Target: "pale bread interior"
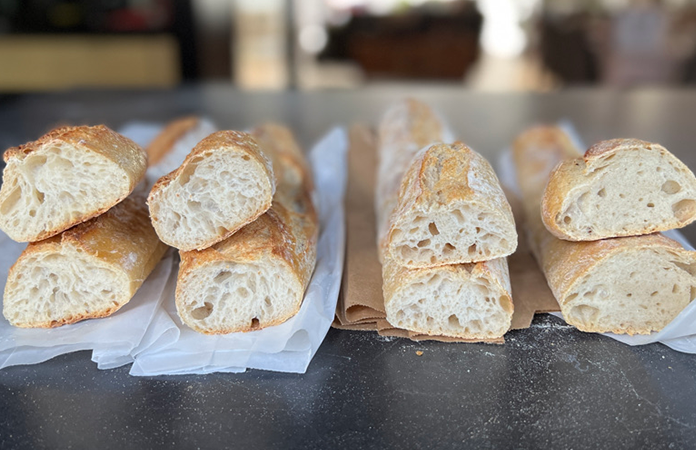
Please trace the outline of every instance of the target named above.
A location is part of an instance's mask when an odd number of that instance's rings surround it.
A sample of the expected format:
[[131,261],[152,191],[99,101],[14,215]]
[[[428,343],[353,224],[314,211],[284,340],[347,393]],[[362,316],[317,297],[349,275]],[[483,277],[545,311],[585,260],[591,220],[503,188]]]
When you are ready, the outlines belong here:
[[510,238],[511,225],[509,220],[493,212],[486,206],[471,202],[459,202],[438,210],[429,212],[416,210],[410,213],[392,227],[391,240],[389,246],[391,255],[400,265],[415,266],[437,263],[441,265],[462,262],[472,262],[483,261],[512,254],[516,247],[516,242]]
[[199,155],[186,164],[185,169],[156,195],[151,198],[149,203],[151,215],[157,219],[153,224],[162,241],[177,248],[189,250],[209,246],[228,235],[230,230],[235,230],[247,223],[265,210],[273,193],[272,186],[262,165],[248,155],[229,151],[217,150]]
[[[415,279],[399,288],[385,305],[387,319],[393,326],[425,334],[457,337],[465,339],[481,339],[496,338],[504,335],[510,327],[512,314],[512,303],[507,293],[498,285],[487,278],[471,275],[465,278],[458,276],[453,271],[423,270]],[[459,271],[472,271],[475,264],[465,264],[458,267]]]
[[214,262],[198,268],[188,273],[180,280],[181,286],[178,291],[177,302],[177,309],[184,322],[196,331],[207,334],[224,334],[234,331],[251,331],[280,323],[296,313],[298,309],[297,299],[301,300],[304,289],[295,276],[289,266],[271,259],[266,259],[263,264],[251,263],[238,264],[223,262]]
[[93,152],[79,150],[68,144],[59,144],[30,153],[21,161],[10,161],[5,169],[3,184],[0,193],[0,222],[4,231],[13,239],[22,242],[34,240],[43,233],[57,234],[70,226],[89,218],[96,212],[109,207],[128,194],[131,185],[127,173],[116,164],[103,156]]
[[628,151],[613,154],[592,163],[588,181],[571,192],[563,210],[554,219],[558,226],[572,235],[578,235],[591,238],[598,235],[605,236],[630,235],[654,224],[672,224],[658,229],[664,230],[681,226],[692,221],[696,214],[696,194],[693,177],[690,172],[656,151]]
[[114,312],[131,299],[131,285],[125,272],[114,271],[93,257],[69,247],[63,247],[63,252],[45,252],[20,259],[11,272],[6,285],[3,301],[3,314],[12,325],[20,327],[49,327],[66,323],[71,323],[86,317],[97,317]]
[[662,329],[678,315],[691,301],[696,295],[696,263],[665,249],[647,248],[620,252],[604,260],[582,278],[563,300],[561,305],[564,318],[571,324],[584,331],[609,332],[627,332],[631,334],[645,334]]

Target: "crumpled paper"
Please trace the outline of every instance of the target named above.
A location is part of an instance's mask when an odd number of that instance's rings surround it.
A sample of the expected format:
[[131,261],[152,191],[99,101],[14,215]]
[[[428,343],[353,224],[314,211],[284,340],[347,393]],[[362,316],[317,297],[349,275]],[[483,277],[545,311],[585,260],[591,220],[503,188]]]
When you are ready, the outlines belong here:
[[304,301],[298,314],[282,324],[253,332],[214,336],[203,335],[193,331],[181,322],[176,311],[173,291],[169,293],[155,315],[146,335],[150,345],[137,353],[130,374],[140,376],[189,374],[205,374],[215,372],[242,372],[248,368],[297,373],[304,373],[326,334],[333,319],[340,286],[344,260],[345,228],[343,201],[347,175],[346,168],[347,135],[343,128],[334,128],[310,151],[309,158],[313,169],[316,192],[315,202],[318,208],[320,223],[316,268],[306,293]]
[[[646,335],[619,335],[611,333],[601,333],[607,336],[624,343],[633,346],[660,342],[677,351],[688,353],[696,353],[696,302],[693,298],[691,303],[674,319],[663,330]],[[501,183],[517,195],[521,196],[512,157],[511,150],[507,148],[499,158],[497,170]],[[579,149],[587,148],[571,122],[564,120],[559,122],[559,126],[567,133],[575,146]],[[695,250],[689,241],[677,230],[671,230],[662,233],[666,236],[679,242],[685,249]],[[561,312],[554,312],[553,315],[563,319]]]

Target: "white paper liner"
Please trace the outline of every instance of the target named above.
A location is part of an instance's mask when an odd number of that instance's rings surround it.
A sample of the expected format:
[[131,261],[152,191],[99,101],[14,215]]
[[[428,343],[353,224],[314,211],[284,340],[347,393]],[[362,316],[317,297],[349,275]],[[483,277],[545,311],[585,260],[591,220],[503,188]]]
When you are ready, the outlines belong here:
[[315,199],[318,208],[320,223],[316,268],[306,293],[304,301],[297,315],[280,325],[252,332],[215,336],[207,336],[193,331],[181,322],[176,312],[173,291],[169,294],[158,311],[146,336],[151,345],[137,352],[130,374],[141,376],[189,374],[205,374],[215,372],[242,372],[248,368],[286,372],[304,373],[326,334],[334,317],[343,267],[345,244],[345,224],[343,206],[343,198],[346,182],[346,155],[348,144],[346,132],[341,128],[335,128],[317,143],[310,153],[310,161],[313,171],[317,195]]
[[[611,333],[601,333],[607,336],[624,343],[633,346],[660,342],[677,351],[688,353],[696,353],[696,302],[693,298],[691,303],[674,319],[659,332],[654,332],[648,335],[619,335]],[[497,170],[501,183],[508,189],[519,196],[521,196],[511,151],[507,148],[498,159]],[[558,124],[569,136],[574,145],[579,149],[586,149],[585,145],[571,122],[567,120],[562,120]],[[690,242],[677,230],[671,230],[661,234],[679,242],[685,249],[694,250]],[[563,315],[559,312],[551,314],[562,319]]]

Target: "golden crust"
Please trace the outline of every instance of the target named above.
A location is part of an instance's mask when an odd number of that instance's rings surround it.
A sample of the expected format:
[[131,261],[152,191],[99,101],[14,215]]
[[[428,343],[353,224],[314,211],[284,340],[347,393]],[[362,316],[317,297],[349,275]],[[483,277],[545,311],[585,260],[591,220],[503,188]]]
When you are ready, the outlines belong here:
[[[196,145],[177,169],[161,177],[153,186],[147,200],[148,206],[159,198],[170,184],[186,170],[189,165],[210,154],[225,149],[240,153],[258,163],[270,180],[274,177],[272,165],[268,158],[263,154],[261,149],[253,137],[247,133],[235,131],[218,131],[205,138]],[[269,196],[255,215],[248,217],[246,221],[235,227],[231,227],[211,240],[192,248],[182,248],[182,250],[202,250],[233,235],[243,227],[255,220],[271,207],[273,198]],[[151,214],[152,225],[157,229],[159,218]],[[167,244],[174,246],[173,243],[167,242]]]
[[22,159],[27,155],[48,146],[59,144],[68,144],[85,151],[91,151],[99,154],[115,162],[126,170],[134,181],[131,181],[134,187],[144,176],[147,164],[147,155],[144,150],[132,141],[103,125],[96,126],[71,126],[54,129],[37,140],[6,150],[3,155],[3,159],[8,164],[13,157]]
[[149,165],[156,165],[166,154],[170,152],[174,145],[183,136],[198,125],[201,120],[195,116],[188,116],[173,121],[167,124],[163,130],[153,139],[146,149],[149,161]]
[[302,297],[298,299],[294,312],[275,321],[243,329],[219,329],[211,330],[199,327],[194,323],[187,323],[192,329],[205,334],[223,334],[252,331],[280,324],[296,314],[299,310],[316,263],[316,247],[318,235],[318,217],[311,199],[311,183],[303,178],[312,178],[308,166],[302,159],[302,154],[291,133],[286,127],[271,124],[259,127],[252,133],[259,135],[263,150],[271,159],[282,167],[282,171],[288,170],[284,164],[289,161],[292,165],[291,170],[301,169],[302,177],[299,187],[288,181],[289,177],[279,176],[279,181],[271,208],[254,221],[250,223],[228,238],[206,249],[180,252],[181,260],[176,289],[177,308],[183,308],[182,299],[185,289],[191,289],[186,282],[187,275],[207,265],[220,262],[236,264],[267,264],[271,261],[286,265],[302,287]]
[[[160,241],[149,222],[147,208],[142,197],[135,195],[126,199],[105,213],[89,221],[76,226],[56,236],[42,241],[30,243],[9,271],[7,285],[14,281],[21,271],[24,261],[35,256],[66,253],[80,253],[89,257],[94,265],[108,268],[124,276],[129,282],[127,289],[128,294],[115,305],[111,305],[104,309],[87,313],[76,313],[58,320],[19,325],[25,327],[50,328],[77,322],[85,319],[107,317],[126,305],[165,253],[168,247]],[[5,298],[9,298],[6,285]]]
[[605,140],[594,144],[587,150],[583,156],[583,159],[588,162],[593,159],[607,156],[610,154],[616,153],[626,149],[637,148],[645,148],[650,149],[653,147],[658,147],[664,150],[664,147],[642,140],[630,138],[619,138],[617,139]]

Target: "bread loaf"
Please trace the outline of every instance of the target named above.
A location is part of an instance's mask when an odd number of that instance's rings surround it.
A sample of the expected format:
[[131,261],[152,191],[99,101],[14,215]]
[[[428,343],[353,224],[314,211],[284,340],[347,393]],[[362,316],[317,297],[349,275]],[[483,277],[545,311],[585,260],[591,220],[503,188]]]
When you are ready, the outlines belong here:
[[104,212],[128,196],[145,174],[147,159],[145,152],[135,143],[100,124],[92,127],[85,126],[57,128],[35,141],[6,151],[4,157],[6,164],[3,174],[3,182],[0,192],[0,228],[14,240],[20,242],[32,242],[48,238]]
[[482,157],[461,143],[449,144],[436,143],[445,139],[444,125],[427,105],[410,100],[396,105],[386,113],[379,127],[379,163],[376,201],[380,259],[382,263],[383,289],[386,318],[393,326],[419,333],[466,339],[489,339],[501,337],[510,327],[513,308],[510,292],[508,266],[504,257],[485,262],[460,264],[465,261],[481,261],[510,253],[516,249],[517,239],[511,211],[492,168]]
[[411,163],[402,181],[396,207],[389,220],[389,229],[382,243],[387,246],[383,251],[398,264],[411,268],[433,267],[438,265],[477,262],[508,256],[513,253],[517,245],[517,236],[512,212],[492,167],[482,156],[458,141],[453,144],[436,144],[419,152]]
[[255,220],[270,207],[275,187],[273,171],[270,161],[264,156],[255,140],[247,133],[232,131],[222,131],[211,134],[196,145],[179,168],[158,180],[153,187],[148,198],[148,203],[153,226],[162,241],[183,251],[206,248],[229,237],[245,225]]
[[133,195],[103,214],[46,240],[30,243],[10,270],[3,297],[3,314],[12,325],[19,327],[55,327],[89,318],[96,318],[108,316],[127,304],[164,254],[167,248],[158,238],[150,223],[144,197]]
[[279,324],[294,316],[299,310],[316,263],[316,248],[318,221],[308,188],[311,184],[307,167],[289,130],[274,124],[253,130],[252,135],[258,136],[264,152],[275,162],[278,183],[273,205],[268,211],[227,239],[201,251],[182,251],[176,294],[177,311],[183,322],[196,331],[206,334],[221,334],[256,330]]
[[513,144],[513,154],[523,198],[531,246],[566,321],[584,332],[610,332],[620,334],[645,334],[662,329],[687,306],[696,294],[696,252],[684,250],[678,243],[658,234],[583,242],[572,242],[558,239],[549,232],[542,222],[540,208],[544,187],[553,168],[569,156],[577,152],[563,131],[555,127],[538,127],[523,133]]
[[615,139],[597,143],[588,149],[582,157],[577,152],[574,158],[563,160],[550,176],[541,205],[542,217],[547,228],[560,239],[579,241],[595,240],[612,237],[640,235],[682,227],[696,220],[696,177],[681,161],[660,145],[635,139]]

